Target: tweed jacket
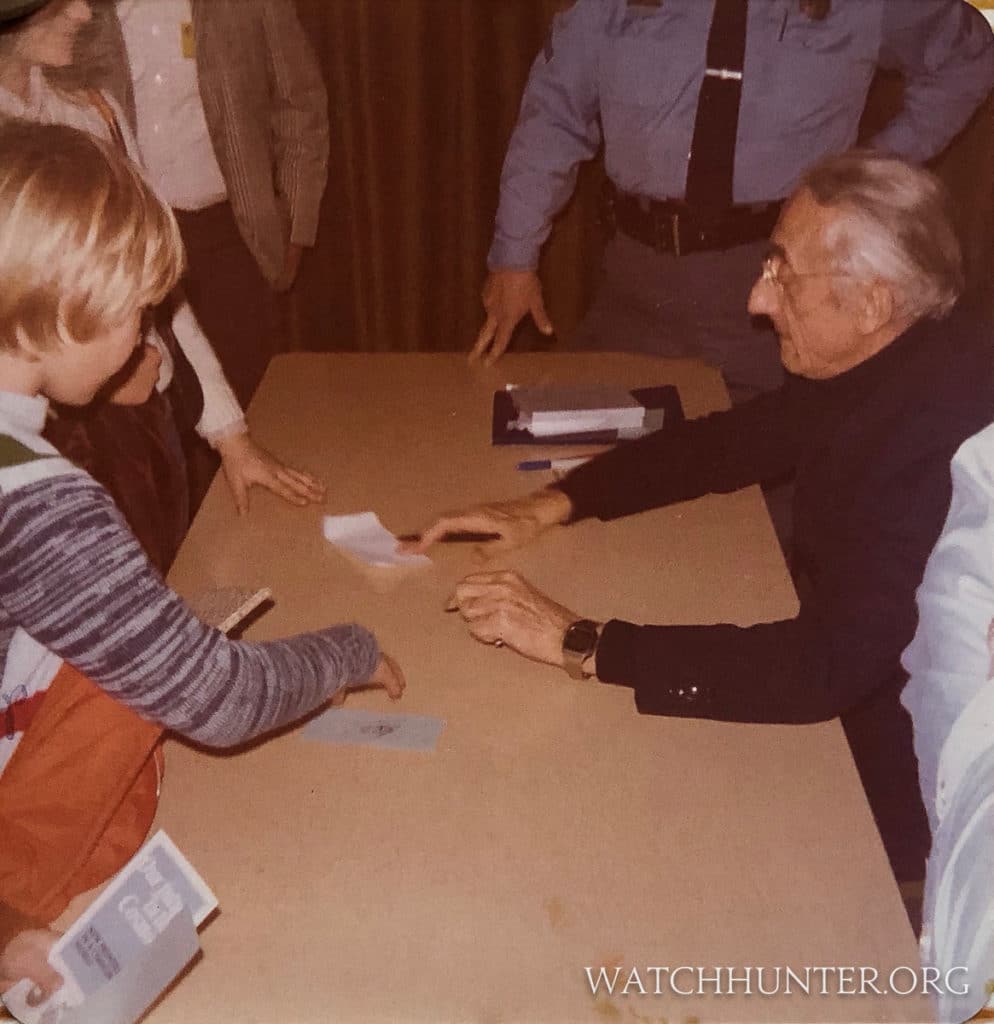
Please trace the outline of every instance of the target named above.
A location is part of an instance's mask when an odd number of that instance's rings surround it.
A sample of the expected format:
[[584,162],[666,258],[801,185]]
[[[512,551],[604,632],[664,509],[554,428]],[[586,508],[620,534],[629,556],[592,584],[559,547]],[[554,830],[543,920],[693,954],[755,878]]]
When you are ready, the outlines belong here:
[[[326,90],[316,57],[299,21],[294,4],[285,0],[191,0],[199,87],[211,141],[228,190],[228,196],[240,231],[266,279],[274,283],[282,273],[287,243],[312,246],[316,239],[320,205],[327,179],[329,136]],[[134,96],[121,29],[112,3],[107,3],[102,43],[106,87],[119,99],[133,125],[135,117]]]

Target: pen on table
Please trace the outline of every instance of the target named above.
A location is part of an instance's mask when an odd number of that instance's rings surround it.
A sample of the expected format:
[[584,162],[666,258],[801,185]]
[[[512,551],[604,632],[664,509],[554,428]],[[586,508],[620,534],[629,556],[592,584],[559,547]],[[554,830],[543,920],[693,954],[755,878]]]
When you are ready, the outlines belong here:
[[[500,539],[502,534],[494,532],[456,531],[444,534],[438,541],[444,543],[484,543]],[[405,543],[415,543],[421,540],[421,533],[410,533],[398,536],[397,541]]]
[[575,468],[587,462],[595,456],[592,455],[560,459],[543,459],[523,461],[517,464],[516,469],[520,471],[531,471],[544,470],[567,471]]

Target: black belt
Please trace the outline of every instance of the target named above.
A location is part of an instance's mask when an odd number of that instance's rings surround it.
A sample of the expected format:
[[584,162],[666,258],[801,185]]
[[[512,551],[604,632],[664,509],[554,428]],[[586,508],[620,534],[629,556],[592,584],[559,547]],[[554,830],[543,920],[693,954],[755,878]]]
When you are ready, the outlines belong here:
[[606,193],[606,218],[608,226],[621,232],[661,253],[671,253],[678,256],[700,251],[720,250],[768,238],[776,222],[783,204],[779,201],[762,204],[735,206],[719,210],[704,210],[690,207],[683,202],[668,200],[652,200],[620,192],[609,181]]

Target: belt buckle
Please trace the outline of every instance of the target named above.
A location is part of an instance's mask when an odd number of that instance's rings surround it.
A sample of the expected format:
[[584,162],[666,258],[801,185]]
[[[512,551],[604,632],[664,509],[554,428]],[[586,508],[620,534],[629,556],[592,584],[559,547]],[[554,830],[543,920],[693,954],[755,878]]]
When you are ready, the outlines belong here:
[[675,212],[667,213],[655,210],[652,217],[655,248],[660,252],[671,252],[678,257],[682,254],[680,219],[680,214]]

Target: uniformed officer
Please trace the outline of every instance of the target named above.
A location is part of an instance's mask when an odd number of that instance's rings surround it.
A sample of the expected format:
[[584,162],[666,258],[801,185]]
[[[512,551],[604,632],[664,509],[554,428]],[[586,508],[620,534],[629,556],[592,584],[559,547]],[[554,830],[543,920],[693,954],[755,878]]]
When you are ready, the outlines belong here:
[[961,0],[578,0],[555,18],[548,43],[533,65],[503,169],[499,205],[483,297],[487,317],[470,356],[492,362],[506,350],[516,324],[529,312],[542,332],[552,334],[536,267],[553,218],[573,191],[579,163],[592,157],[603,141],[615,233],[606,250],[598,291],[573,346],[703,357],[722,368],[736,398],[778,386],[782,372],[772,331],[755,331],[742,310],[781,203],[806,167],[825,155],[852,147],[875,69],[900,69],[905,81],[903,110],[870,144],[918,162],[934,156],[960,130],[994,84],[994,37],[982,15]]

